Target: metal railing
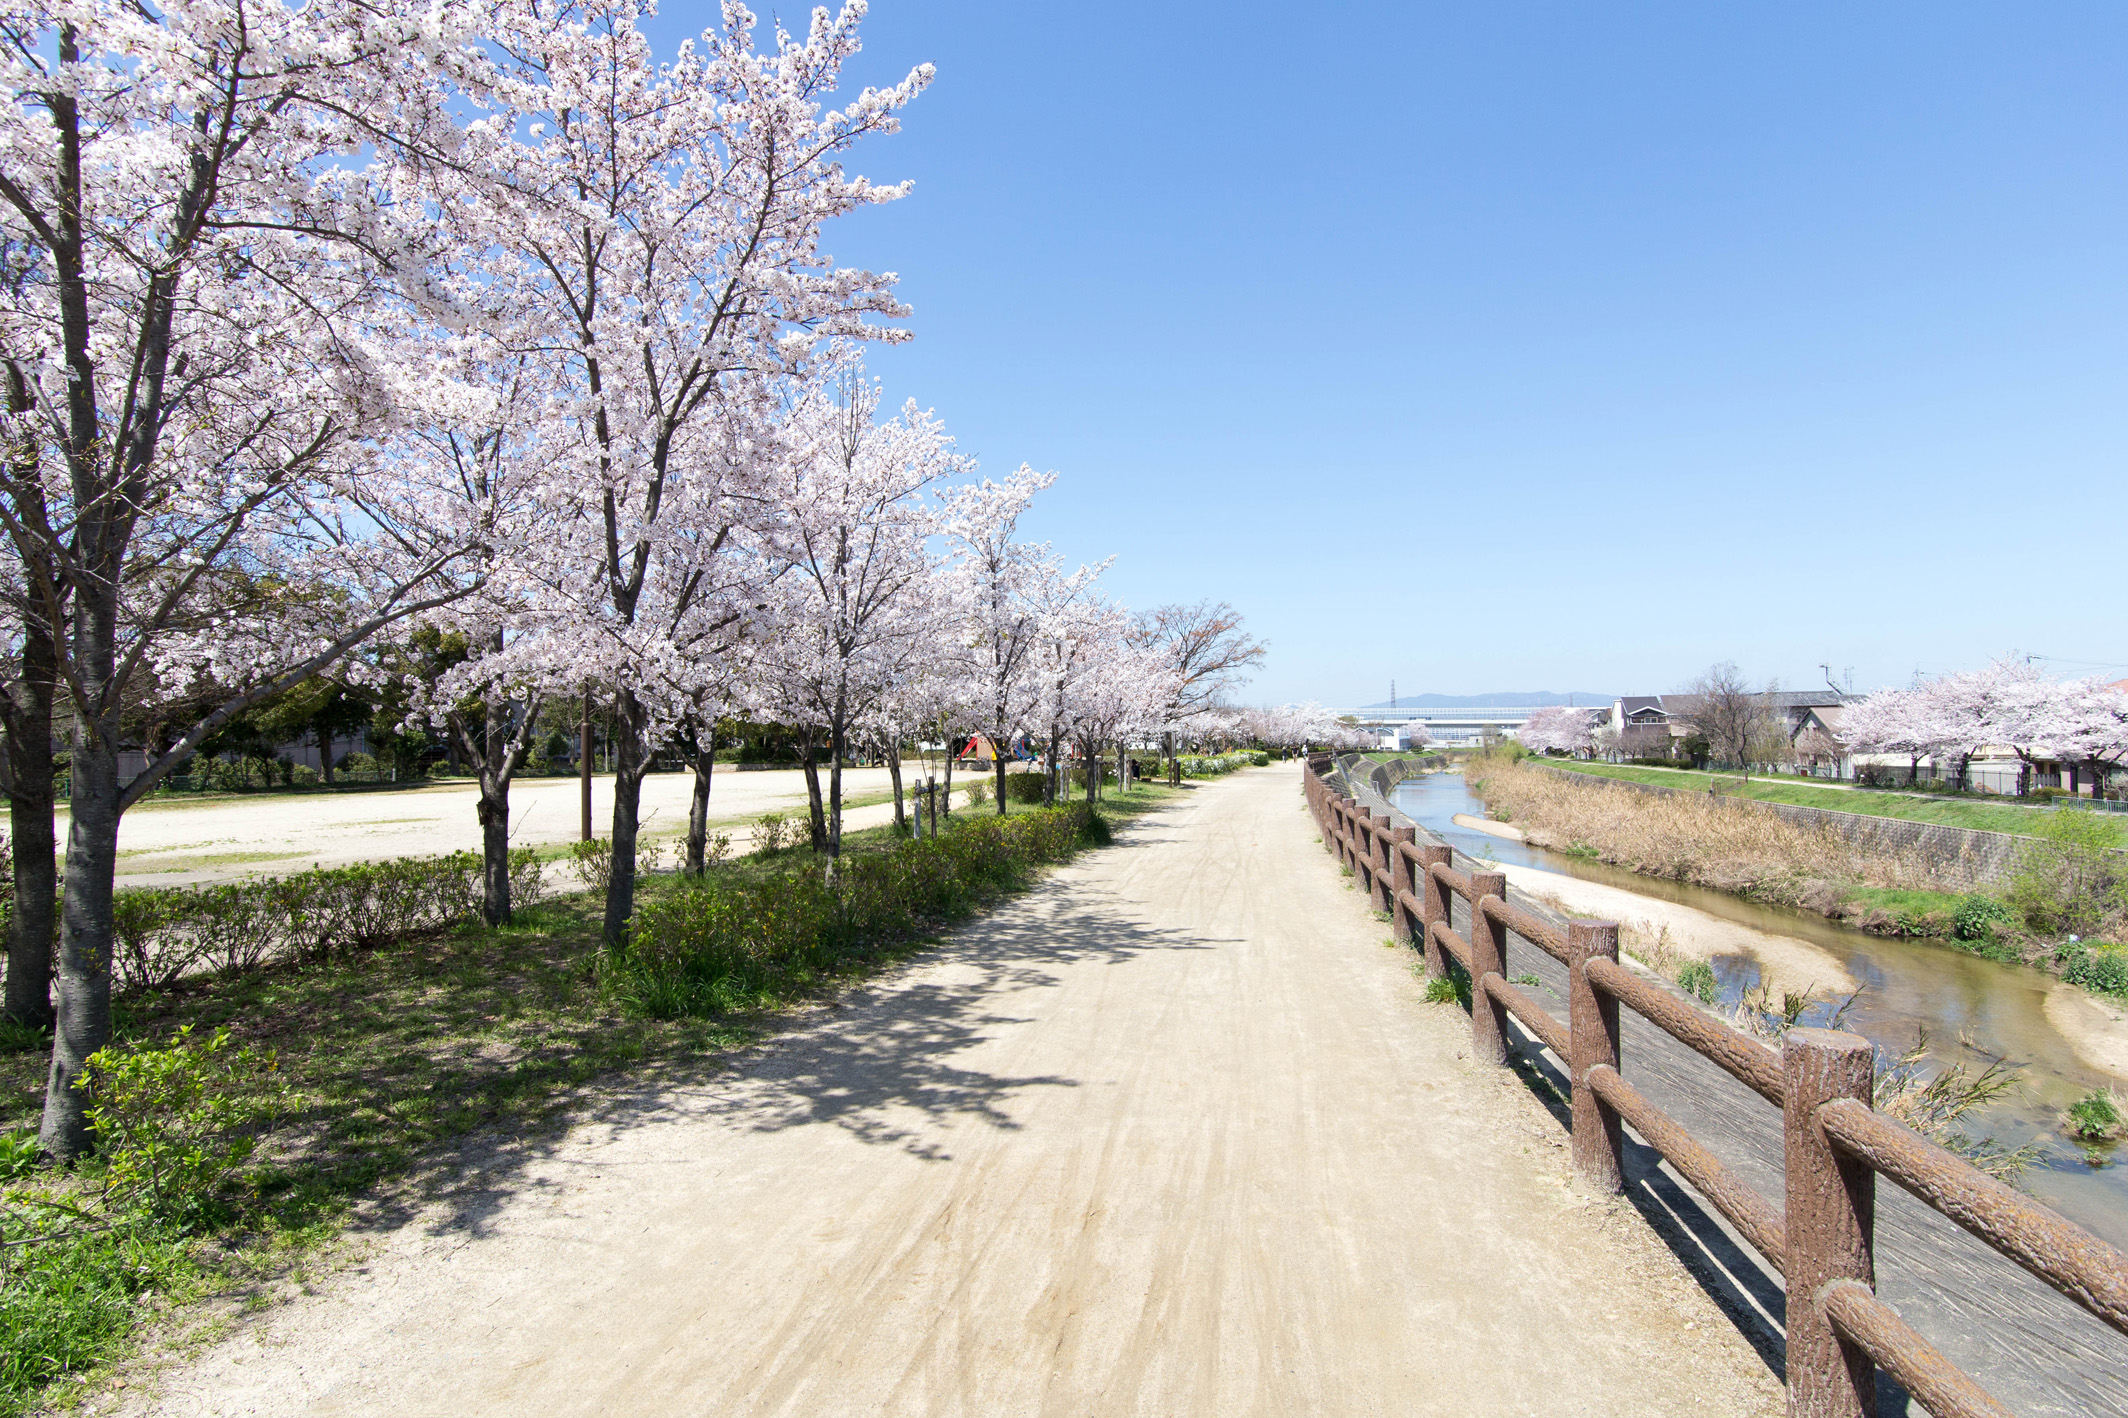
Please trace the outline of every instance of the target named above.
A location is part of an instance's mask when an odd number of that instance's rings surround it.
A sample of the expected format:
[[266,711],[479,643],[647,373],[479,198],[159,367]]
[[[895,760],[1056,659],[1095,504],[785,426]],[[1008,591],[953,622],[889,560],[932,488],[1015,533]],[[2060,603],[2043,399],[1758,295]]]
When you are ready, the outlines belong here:
[[[1571,1159],[1580,1184],[1608,1194],[1623,1190],[1620,1125],[1629,1126],[1712,1204],[1785,1281],[1788,1412],[1801,1418],[1865,1418],[1875,1412],[1875,1370],[1888,1371],[1937,1418],[2007,1418],[2008,1411],[1876,1296],[1873,1238],[1876,1178],[1886,1177],[2123,1333],[2128,1333],[2128,1255],[1873,1108],[1874,1050],[1860,1035],[1824,1029],[1791,1029],[1778,1052],[1626,970],[1619,962],[1615,923],[1575,919],[1563,931],[1507,902],[1504,873],[1455,871],[1452,848],[1416,842],[1416,832],[1355,801],[1325,777],[1328,757],[1308,760],[1303,785],[1324,842],[1392,922],[1395,939],[1422,948],[1429,977],[1444,977],[1452,958],[1470,977],[1473,1056],[1504,1064],[1510,1014],[1563,1063],[1571,1083]],[[1777,1206],[1714,1156],[1620,1073],[1619,1006],[1623,1005],[1731,1074],[1783,1113],[1785,1197]],[[1506,977],[1505,952],[1510,931],[1556,959],[1568,971],[1569,1019],[1561,1022]],[[1453,930],[1452,896],[1468,903],[1468,939]]]

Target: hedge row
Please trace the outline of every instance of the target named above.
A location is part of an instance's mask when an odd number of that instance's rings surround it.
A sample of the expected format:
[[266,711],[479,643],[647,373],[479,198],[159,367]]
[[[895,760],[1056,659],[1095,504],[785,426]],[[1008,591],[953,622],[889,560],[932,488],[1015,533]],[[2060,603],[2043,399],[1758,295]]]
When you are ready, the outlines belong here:
[[1105,844],[1109,829],[1098,814],[1083,803],[1000,818],[977,813],[953,815],[950,828],[937,840],[902,840],[881,851],[847,855],[830,878],[825,862],[809,861],[761,880],[679,878],[670,894],[640,904],[626,944],[602,957],[598,974],[608,997],[636,1012],[659,1018],[702,1016],[770,1005],[801,993],[846,963],[874,959],[899,943],[972,913],[985,898],[1023,883],[1039,865],[1069,859],[1081,846]]
[[1182,776],[1196,778],[1216,777],[1246,766],[1266,766],[1271,762],[1267,753],[1243,751],[1214,756],[1201,756],[1187,755],[1180,758]]
[[[114,898],[114,987],[121,990],[163,987],[194,971],[247,971],[270,961],[311,961],[479,918],[482,866],[479,854],[463,852],[443,856],[406,858],[220,884],[120,890]],[[511,853],[512,904],[531,905],[544,890],[537,851],[526,847]]]

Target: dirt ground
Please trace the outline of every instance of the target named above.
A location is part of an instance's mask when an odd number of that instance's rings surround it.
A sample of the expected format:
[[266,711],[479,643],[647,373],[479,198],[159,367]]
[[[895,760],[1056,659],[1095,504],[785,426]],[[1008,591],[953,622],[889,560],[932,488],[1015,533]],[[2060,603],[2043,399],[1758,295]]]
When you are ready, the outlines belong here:
[[464,1190],[354,1246],[358,1259],[189,1360],[135,1376],[123,1410],[169,1414],[717,1415],[1776,1414],[1780,1387],[1633,1211],[1571,1187],[1562,1130],[1512,1075],[1468,1060],[1468,1019],[1452,1005],[1426,1005],[1411,963],[1317,844],[1293,768],[1282,765],[1209,784],[885,980],[857,991],[697,1083],[609,1096],[566,1135],[531,1144],[498,1138],[470,1157]]
[[[121,824],[119,882],[124,885],[164,885],[297,871],[306,867],[480,849],[475,787],[461,782],[392,791],[218,799],[202,803],[149,802],[128,812]],[[717,773],[712,780],[711,817],[744,851],[747,825],[766,811],[803,812],[806,795],[801,771],[793,770]],[[539,777],[513,783],[510,797],[513,845],[550,845],[577,840],[581,826],[579,780]],[[684,833],[692,791],[691,772],[651,774],[642,785],[642,831],[652,839],[671,839]],[[892,791],[884,768],[851,770],[844,774],[845,799],[876,797]],[[593,779],[593,824],[600,836],[611,832],[612,776]],[[854,830],[891,821],[891,802],[846,810],[845,827]],[[916,769],[910,764],[905,781],[914,784]],[[965,774],[955,774],[957,799]]]

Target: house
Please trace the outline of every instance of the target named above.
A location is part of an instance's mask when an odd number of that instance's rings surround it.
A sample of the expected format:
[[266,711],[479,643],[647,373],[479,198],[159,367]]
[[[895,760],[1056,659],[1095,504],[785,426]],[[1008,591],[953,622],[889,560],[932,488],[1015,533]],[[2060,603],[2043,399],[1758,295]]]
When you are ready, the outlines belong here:
[[1619,752],[1626,757],[1673,757],[1673,740],[1684,737],[1684,732],[1673,732],[1671,711],[1663,705],[1664,695],[1623,697],[1614,702],[1609,724],[1619,734]]
[[[1618,752],[1625,757],[1683,757],[1682,743],[1695,732],[1693,717],[1700,707],[1700,697],[1689,694],[1622,696],[1612,707],[1608,725],[1618,734]],[[1795,748],[1798,762],[1821,763],[1837,776],[1842,756],[1836,724],[1850,695],[1829,687],[1800,691],[1771,691],[1768,696],[1785,721],[1788,740]]]

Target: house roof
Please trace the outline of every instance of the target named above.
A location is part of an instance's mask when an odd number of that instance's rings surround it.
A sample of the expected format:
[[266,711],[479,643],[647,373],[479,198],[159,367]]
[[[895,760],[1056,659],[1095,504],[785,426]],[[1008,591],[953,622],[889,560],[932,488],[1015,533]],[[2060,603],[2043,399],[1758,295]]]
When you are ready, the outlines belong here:
[[[1694,694],[1666,694],[1653,696],[1628,696],[1619,701],[1621,714],[1629,715],[1641,708],[1654,707],[1671,716],[1689,715],[1700,707],[1702,697]],[[1848,697],[1829,687],[1814,690],[1792,691],[1774,691],[1768,696],[1774,707],[1785,710],[1799,710],[1836,707],[1847,702]]]

